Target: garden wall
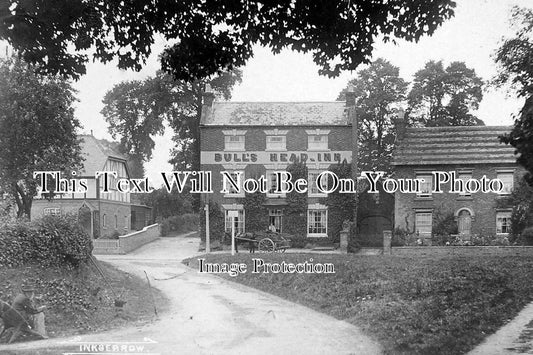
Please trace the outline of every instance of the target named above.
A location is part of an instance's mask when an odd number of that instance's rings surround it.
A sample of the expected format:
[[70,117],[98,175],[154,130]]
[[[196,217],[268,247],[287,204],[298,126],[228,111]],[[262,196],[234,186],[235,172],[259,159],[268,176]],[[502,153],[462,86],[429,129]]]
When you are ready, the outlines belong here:
[[407,247],[392,247],[392,255],[403,256],[434,256],[457,255],[471,255],[474,253],[477,255],[507,255],[511,256],[516,255],[533,255],[533,246],[411,246]]
[[143,245],[153,241],[160,236],[160,228],[159,224],[153,224],[142,229],[142,230],[118,237],[118,240],[108,239],[99,239],[93,240],[93,254],[126,254],[142,246]]

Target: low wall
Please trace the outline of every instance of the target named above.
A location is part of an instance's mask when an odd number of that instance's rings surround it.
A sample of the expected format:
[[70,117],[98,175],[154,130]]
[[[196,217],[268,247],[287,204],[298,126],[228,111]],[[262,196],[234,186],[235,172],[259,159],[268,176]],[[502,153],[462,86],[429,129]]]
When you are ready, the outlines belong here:
[[160,236],[160,227],[158,223],[145,227],[141,230],[123,236],[119,236],[118,240],[100,239],[93,240],[93,254],[126,254],[156,239]]
[[472,255],[473,252],[477,255],[510,255],[508,256],[517,255],[533,255],[533,246],[411,246],[407,247],[392,247],[392,255],[403,256],[401,255],[412,256],[423,256],[456,255]]

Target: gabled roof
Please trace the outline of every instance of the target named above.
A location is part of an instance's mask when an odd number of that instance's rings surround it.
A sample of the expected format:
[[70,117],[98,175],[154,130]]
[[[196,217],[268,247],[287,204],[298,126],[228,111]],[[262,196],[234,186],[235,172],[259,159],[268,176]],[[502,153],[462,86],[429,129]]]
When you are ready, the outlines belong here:
[[105,140],[99,140],[91,135],[80,135],[81,143],[81,148],[82,156],[84,159],[83,164],[83,168],[81,172],[82,176],[93,176],[95,172],[103,170],[106,162],[110,157],[114,159],[126,162],[127,158],[114,149],[113,143]]
[[500,143],[498,136],[511,132],[512,127],[508,126],[460,126],[453,127],[407,128],[404,136],[394,152],[392,164],[397,166],[402,165],[429,165],[452,164],[487,164],[516,163],[516,157],[512,146]]
[[203,106],[201,124],[208,126],[286,126],[296,125],[303,126],[309,125],[312,126],[349,125],[344,101],[322,102],[215,102],[210,106]]

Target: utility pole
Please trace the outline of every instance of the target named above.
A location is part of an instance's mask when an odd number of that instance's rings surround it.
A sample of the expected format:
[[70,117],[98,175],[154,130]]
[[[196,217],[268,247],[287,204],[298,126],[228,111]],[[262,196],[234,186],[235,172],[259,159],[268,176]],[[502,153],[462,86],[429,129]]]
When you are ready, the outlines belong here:
[[351,238],[353,238],[352,232],[356,232],[357,228],[357,217],[359,188],[358,179],[359,175],[358,168],[358,123],[356,110],[355,103],[355,94],[353,85],[349,84],[346,93],[346,105],[348,120],[352,126],[352,155],[351,172],[352,178],[355,183],[356,188],[355,201],[355,207],[353,211],[352,224],[352,230],[349,236]]

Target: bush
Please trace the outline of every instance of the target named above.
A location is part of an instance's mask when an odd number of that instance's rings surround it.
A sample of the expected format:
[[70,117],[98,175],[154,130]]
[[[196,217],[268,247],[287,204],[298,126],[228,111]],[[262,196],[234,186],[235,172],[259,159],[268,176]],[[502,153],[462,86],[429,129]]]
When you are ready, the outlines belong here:
[[288,239],[290,240],[292,249],[293,248],[304,248],[308,241],[305,235],[299,234],[294,234],[287,238]]
[[64,265],[76,267],[81,263],[87,261],[92,251],[92,242],[90,237],[77,222],[76,216],[66,215],[68,216],[46,216],[32,223],[25,221],[17,220],[2,224],[0,232],[0,266],[14,267],[30,263],[38,263],[43,266]]
[[526,227],[522,232],[520,238],[520,242],[521,240],[522,244],[530,246],[533,245],[533,227]]
[[169,217],[164,219],[160,221],[161,229],[161,236],[168,236],[171,232],[184,233],[192,231],[197,231],[199,226],[199,218],[197,214],[184,214],[182,215]]

